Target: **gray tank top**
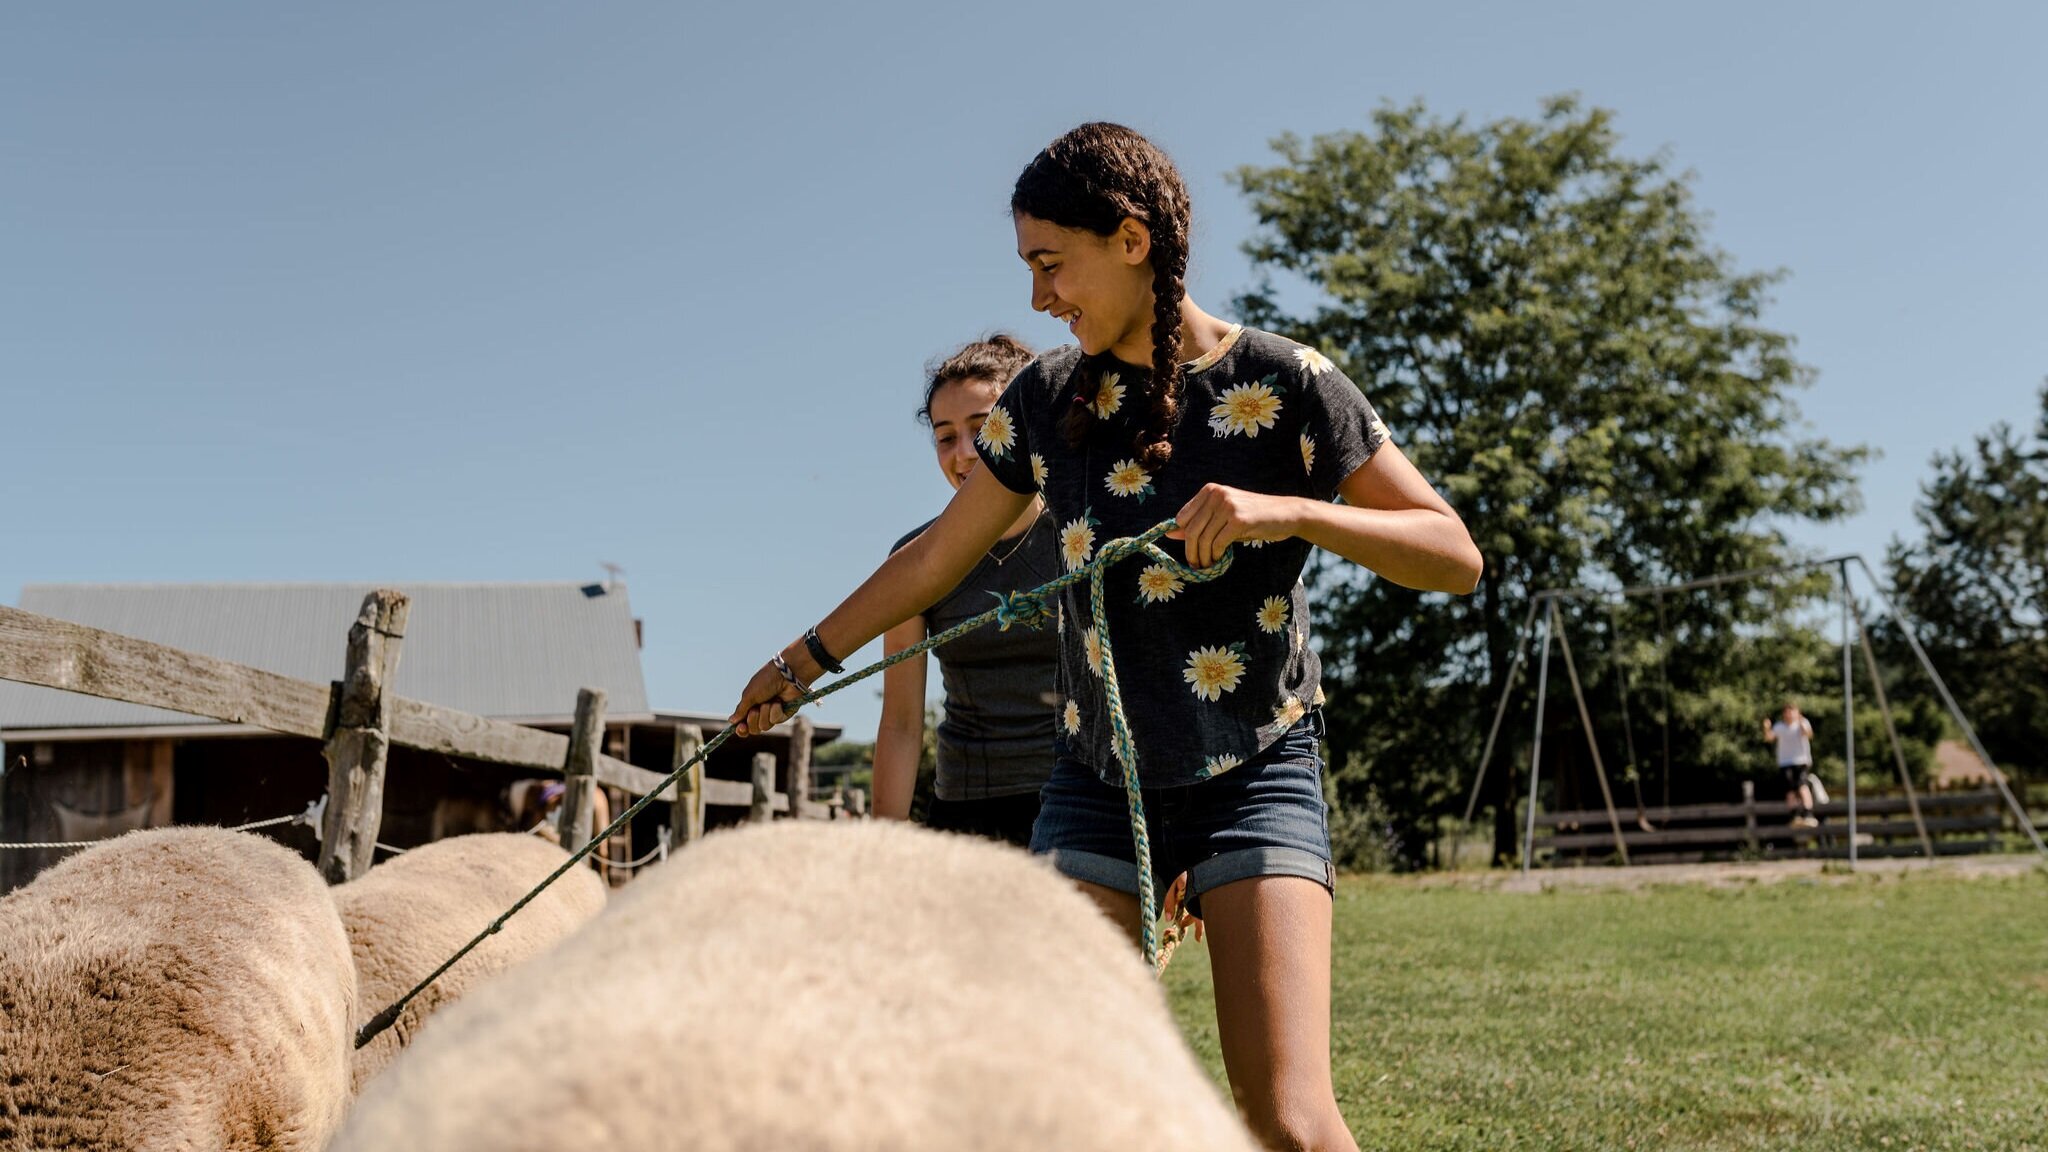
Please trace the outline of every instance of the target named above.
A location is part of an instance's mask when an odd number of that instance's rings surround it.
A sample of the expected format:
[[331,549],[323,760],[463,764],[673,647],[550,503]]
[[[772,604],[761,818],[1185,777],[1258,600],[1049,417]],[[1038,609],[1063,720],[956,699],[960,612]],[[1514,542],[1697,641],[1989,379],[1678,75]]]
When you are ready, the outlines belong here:
[[[943,717],[936,734],[936,794],[945,801],[971,800],[1038,791],[1050,774],[1053,762],[1057,639],[1050,628],[1036,630],[986,626],[935,650],[945,695]],[[956,588],[923,614],[929,635],[935,635],[995,606],[995,594],[1035,588],[1061,573],[1054,526],[1042,515],[1022,538],[1001,540]],[[929,522],[899,540],[892,552],[922,533]]]

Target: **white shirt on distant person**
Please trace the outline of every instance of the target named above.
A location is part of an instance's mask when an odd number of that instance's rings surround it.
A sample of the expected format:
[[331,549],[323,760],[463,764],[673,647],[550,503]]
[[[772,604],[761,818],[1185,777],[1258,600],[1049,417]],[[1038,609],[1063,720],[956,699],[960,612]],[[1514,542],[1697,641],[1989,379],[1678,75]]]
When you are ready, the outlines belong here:
[[1780,720],[1772,722],[1771,729],[1779,767],[1786,767],[1798,765],[1811,766],[1811,724],[1802,716],[1796,724],[1789,725]]

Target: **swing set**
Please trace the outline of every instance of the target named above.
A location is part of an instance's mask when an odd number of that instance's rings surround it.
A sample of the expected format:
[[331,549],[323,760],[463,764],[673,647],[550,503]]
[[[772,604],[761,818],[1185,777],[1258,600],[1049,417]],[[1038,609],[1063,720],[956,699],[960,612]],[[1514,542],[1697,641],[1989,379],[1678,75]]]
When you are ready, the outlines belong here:
[[[1854,723],[1853,648],[1861,647],[1914,832],[1925,856],[1933,858],[1936,848],[1920,796],[1912,782],[1861,609],[1854,596],[1849,567],[1856,564],[1906,640],[1949,715],[1986,768],[2006,806],[2036,851],[2048,857],[2048,849],[2002,772],[1985,751],[1974,730],[1904,617],[1895,608],[1866,561],[1857,553],[1740,571],[1680,582],[1601,589],[1585,586],[1537,591],[1517,635],[1514,652],[1478,766],[1464,818],[1469,828],[1533,632],[1541,634],[1521,869],[1526,875],[1533,865],[1537,820],[1537,793],[1553,641],[1560,650],[1604,808],[1608,837],[1578,836],[1571,843],[1611,840],[1618,861],[1627,866],[1631,841],[1642,847],[1726,837],[1720,833],[1666,832],[1653,827],[1650,818],[1725,817],[1748,812],[1754,841],[1754,805],[1699,805],[1690,810],[1670,806],[1671,751],[1670,682],[1664,644],[1659,645],[1659,670],[1664,702],[1663,749],[1664,806],[1646,809],[1636,773],[1629,774],[1636,791],[1636,830],[1624,831],[1595,735],[1590,711],[1559,606],[1565,600],[1606,602],[1612,635],[1619,635],[1619,606],[1640,597],[1654,598],[1660,636],[1666,635],[1665,596],[1833,568],[1841,602],[1843,735],[1846,776],[1847,851],[1850,868],[1856,867],[1859,842]],[[1627,753],[1632,764],[1637,762],[1626,680],[1616,675]],[[1879,801],[1875,810],[1896,810],[1895,802]]]

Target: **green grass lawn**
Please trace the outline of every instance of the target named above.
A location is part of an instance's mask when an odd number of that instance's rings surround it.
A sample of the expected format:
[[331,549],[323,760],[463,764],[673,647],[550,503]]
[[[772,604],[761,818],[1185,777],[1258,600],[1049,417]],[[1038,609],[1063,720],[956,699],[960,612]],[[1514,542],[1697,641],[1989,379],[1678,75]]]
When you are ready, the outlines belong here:
[[[1335,916],[1333,1055],[1338,1100],[1362,1146],[1424,1149],[1603,1148],[1791,1149],[1906,1148],[2048,1149],[2048,874],[2001,878],[1829,877],[1734,889],[1680,888],[1516,894],[1353,877],[1339,883]],[[1177,954],[1166,979],[1176,1013],[1200,1057],[1222,1083],[1206,950],[1190,945]]]

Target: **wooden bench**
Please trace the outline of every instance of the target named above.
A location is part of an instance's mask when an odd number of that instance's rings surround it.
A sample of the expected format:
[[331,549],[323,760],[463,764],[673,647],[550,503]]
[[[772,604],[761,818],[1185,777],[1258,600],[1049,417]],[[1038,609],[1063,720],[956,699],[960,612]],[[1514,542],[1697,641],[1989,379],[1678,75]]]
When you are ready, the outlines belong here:
[[[1630,861],[1685,862],[1743,856],[1847,858],[1848,804],[1842,799],[1814,807],[1823,824],[1816,828],[1792,826],[1781,799],[1757,800],[1748,788],[1741,803],[1616,809]],[[1919,796],[1919,807],[1936,855],[1956,855],[1996,851],[2005,819],[2004,800],[1995,789],[1933,793]],[[1537,813],[1534,852],[1554,864],[1598,864],[1615,857],[1615,836],[1605,809]],[[1858,857],[1924,856],[1908,799],[1902,793],[1858,797],[1857,811]]]

